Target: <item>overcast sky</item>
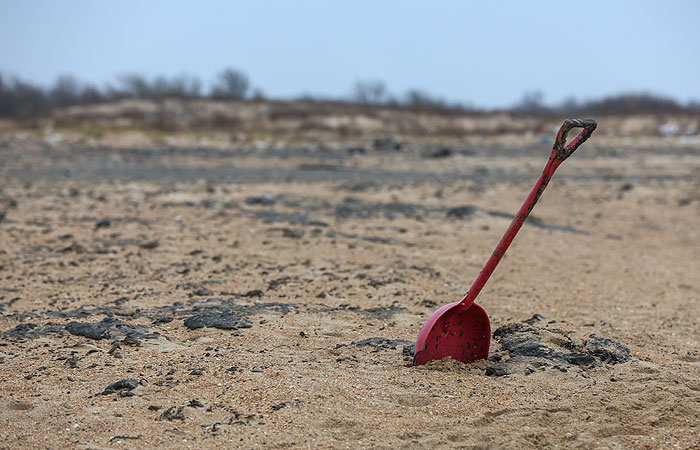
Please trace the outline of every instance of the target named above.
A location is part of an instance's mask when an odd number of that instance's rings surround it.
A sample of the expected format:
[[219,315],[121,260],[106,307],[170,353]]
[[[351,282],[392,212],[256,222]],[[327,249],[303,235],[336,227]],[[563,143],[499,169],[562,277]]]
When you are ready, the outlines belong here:
[[235,67],[247,73],[253,85],[272,97],[292,97],[305,93],[332,97],[348,96],[356,79],[383,80],[397,96],[413,87],[447,99],[487,107],[511,106],[525,91],[543,90],[546,102],[557,102],[567,97],[594,98],[619,92],[650,91],[683,100],[700,99],[700,1],[608,1],[511,1],[307,0],[193,1],[99,0],[0,0],[0,72],[47,84],[60,74],[75,74],[78,78],[100,85],[130,71],[148,75],[189,73],[209,83],[223,67]]

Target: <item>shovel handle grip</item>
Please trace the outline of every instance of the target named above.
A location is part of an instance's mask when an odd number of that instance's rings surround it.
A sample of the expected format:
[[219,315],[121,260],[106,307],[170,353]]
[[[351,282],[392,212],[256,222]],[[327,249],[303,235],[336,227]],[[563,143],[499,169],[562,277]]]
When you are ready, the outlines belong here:
[[[552,156],[554,159],[562,162],[566,159],[584,142],[590,137],[598,125],[593,119],[566,119],[563,123],[558,132],[553,148]],[[574,128],[584,128],[567,146],[566,141],[568,132]]]

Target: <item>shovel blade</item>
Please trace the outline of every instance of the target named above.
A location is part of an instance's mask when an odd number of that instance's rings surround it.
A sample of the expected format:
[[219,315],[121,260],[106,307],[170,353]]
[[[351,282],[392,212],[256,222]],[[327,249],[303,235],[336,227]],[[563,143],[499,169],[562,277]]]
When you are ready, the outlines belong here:
[[419,332],[415,350],[414,365],[422,365],[434,360],[438,360],[447,357],[466,363],[487,358],[490,344],[490,323],[487,315],[483,308],[474,303],[466,308],[460,301],[443,306],[439,309],[428,319]]

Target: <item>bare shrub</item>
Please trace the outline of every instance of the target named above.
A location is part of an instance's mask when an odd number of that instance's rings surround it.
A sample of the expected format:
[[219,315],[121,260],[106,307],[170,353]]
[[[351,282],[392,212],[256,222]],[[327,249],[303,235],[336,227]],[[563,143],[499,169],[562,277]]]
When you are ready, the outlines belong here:
[[435,97],[423,90],[417,89],[411,89],[405,93],[405,104],[414,108],[424,108],[431,109],[435,108],[444,109],[449,108],[445,100],[441,98]]
[[90,104],[101,103],[110,99],[107,94],[102,91],[94,85],[86,85],[82,87],[80,94],[80,99],[79,104]]
[[44,115],[50,111],[50,103],[44,90],[40,87],[17,78],[7,81],[0,74],[0,116],[4,117],[27,118]]
[[109,87],[109,96],[115,98],[131,97],[136,98],[149,99],[169,97],[184,98],[196,98],[201,96],[201,83],[199,79],[193,76],[185,74],[180,75],[169,78],[166,76],[160,76],[154,77],[152,81],[141,75],[137,74],[126,74],[118,77],[118,87]]
[[241,99],[245,98],[250,86],[248,76],[242,72],[229,68],[221,72],[218,76],[217,81],[214,86],[211,93],[212,97],[222,99]]
[[197,78],[193,76],[184,74],[170,78],[159,76],[153,81],[151,89],[153,93],[156,97],[168,97],[191,98],[196,98],[201,96],[201,81]]
[[148,98],[152,97],[152,92],[150,84],[144,76],[137,74],[126,74],[118,77],[118,82],[121,87],[121,89],[115,92],[116,96],[124,96],[140,98]]
[[385,102],[388,98],[388,92],[385,83],[377,80],[365,81],[360,80],[355,83],[351,97],[356,102],[362,104],[379,104]]
[[544,105],[544,93],[540,90],[532,90],[530,91],[526,91],[522,96],[520,100],[513,108],[514,111],[533,114],[537,114],[545,112],[549,109]]
[[76,78],[70,75],[61,75],[56,80],[54,84],[48,92],[48,98],[52,106],[61,107],[74,105],[80,103],[81,97],[81,87]]

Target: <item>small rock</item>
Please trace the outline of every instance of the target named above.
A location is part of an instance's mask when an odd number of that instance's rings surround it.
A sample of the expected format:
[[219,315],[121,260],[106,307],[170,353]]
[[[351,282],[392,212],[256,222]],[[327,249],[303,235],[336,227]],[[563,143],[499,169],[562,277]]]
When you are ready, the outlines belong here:
[[433,300],[429,299],[424,299],[418,304],[421,306],[427,307],[429,308],[433,308],[437,306],[437,302]]
[[510,374],[509,367],[507,364],[503,364],[499,363],[500,364],[495,364],[485,369],[485,376],[493,376],[497,377],[504,376]]
[[89,323],[71,322],[65,325],[66,330],[72,334],[86,337],[92,339],[97,340],[111,338],[113,331],[113,326],[114,326],[121,322],[116,319],[108,317],[97,323]]
[[244,297],[261,297],[265,294],[264,293],[262,290],[258,289],[253,289],[255,290],[250,290],[243,294]]
[[173,406],[164,411],[158,419],[159,420],[164,420],[171,421],[176,420],[185,421],[185,416],[183,410],[184,410],[184,406],[176,407]]
[[279,404],[271,406],[271,410],[273,411],[277,411],[294,403],[290,402],[286,401],[288,402],[283,402]]
[[101,219],[96,222],[95,227],[97,229],[101,228],[105,228],[111,226],[111,222],[112,223],[110,219]]
[[130,379],[125,379],[114,383],[106,387],[102,393],[102,395],[106,395],[121,391],[127,390],[130,391],[134,389],[139,386],[138,380]]
[[291,281],[291,277],[286,276],[288,277],[281,277],[273,280],[269,282],[268,287],[269,290],[275,290],[280,286],[284,285]]
[[445,146],[434,149],[425,153],[424,156],[430,158],[444,158],[449,157],[453,155],[453,150],[448,147]]
[[154,249],[158,247],[160,245],[158,240],[154,240],[150,241],[144,242],[140,244],[140,247],[144,249]]
[[282,229],[283,235],[283,237],[295,239],[299,239],[303,237],[305,233],[304,230],[298,229],[284,228]]
[[358,146],[352,146],[354,147],[349,147],[345,150],[349,153],[348,154],[354,155],[355,154],[364,154],[366,153],[366,149],[364,147]]
[[383,151],[389,150],[396,151],[400,151],[403,145],[392,137],[386,137],[382,138],[376,138],[373,143],[374,150]]
[[74,241],[71,245],[60,250],[61,252],[65,253],[70,252],[82,254],[87,252],[86,248]]
[[250,321],[233,313],[227,312],[223,313],[217,313],[201,314],[190,317],[184,320],[184,324],[187,328],[192,330],[205,327],[209,327],[223,329],[230,329],[234,330],[242,328],[251,328],[252,324]]
[[634,189],[634,184],[627,182],[629,183],[625,183],[620,186],[619,191],[624,192],[624,191],[628,191]]
[[571,364],[579,366],[588,366],[594,364],[595,360],[591,354],[585,353],[572,353],[564,356],[564,359]]
[[447,210],[447,216],[450,217],[463,218],[473,216],[482,210],[480,208],[470,205],[463,206],[452,208]]
[[249,205],[255,205],[270,206],[276,204],[276,198],[271,194],[267,193],[256,197],[247,197],[244,202]]
[[169,323],[173,321],[173,317],[171,316],[162,316],[155,318],[152,322],[152,324],[158,324],[165,323]]
[[66,360],[66,364],[68,364],[70,368],[79,368],[79,358],[75,356],[72,356]]
[[545,320],[545,317],[540,314],[535,313],[531,318],[530,318],[523,321],[523,323],[532,324],[533,324],[539,321]]
[[593,337],[585,344],[585,351],[593,355],[605,363],[614,364],[627,362],[629,360],[630,352],[628,348],[620,344],[604,338]]

